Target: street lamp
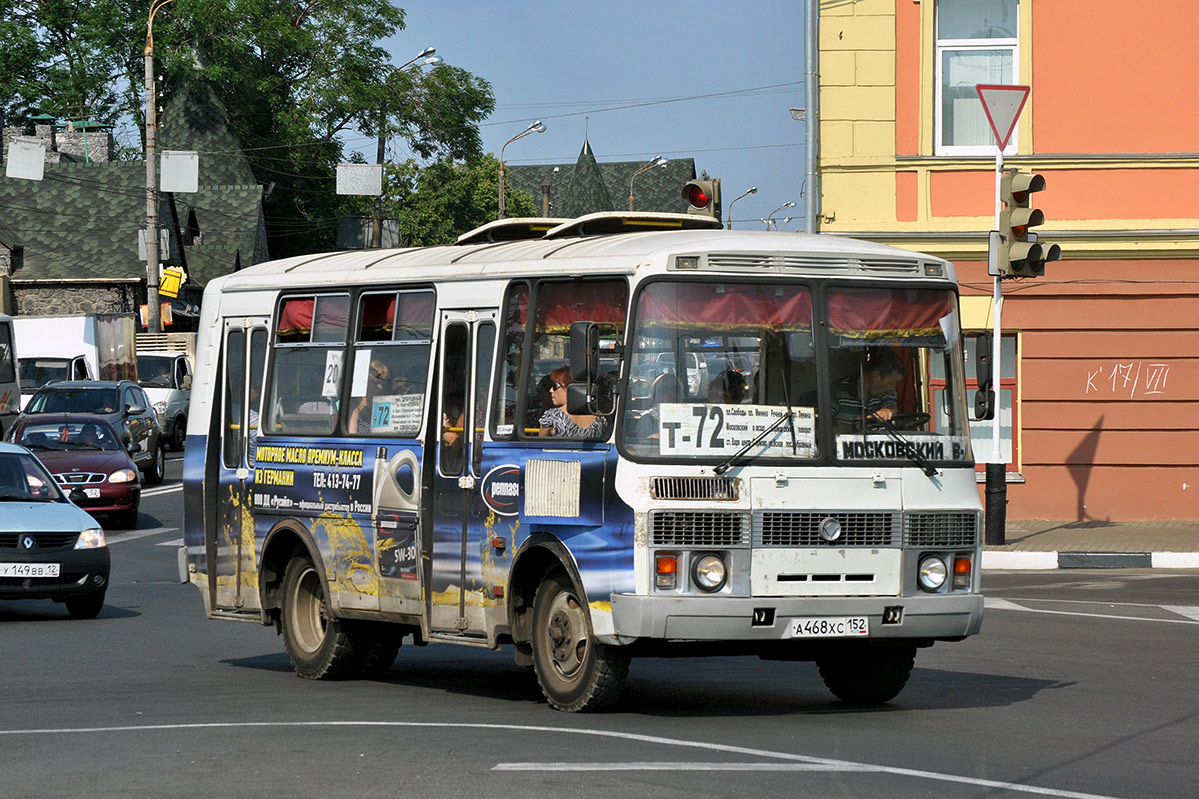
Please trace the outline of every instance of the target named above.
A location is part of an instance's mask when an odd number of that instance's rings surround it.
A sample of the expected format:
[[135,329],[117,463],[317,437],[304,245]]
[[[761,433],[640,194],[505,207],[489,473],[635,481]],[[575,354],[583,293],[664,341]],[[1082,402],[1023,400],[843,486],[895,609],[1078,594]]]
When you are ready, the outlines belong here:
[[525,129],[508,140],[501,148],[499,160],[498,210],[497,218],[501,219],[506,218],[505,185],[504,162],[504,150],[508,144],[533,133],[544,133],[547,127],[538,119]]
[[151,333],[161,333],[161,310],[159,305],[158,276],[160,254],[157,231],[157,198],[158,190],[156,166],[156,107],[153,62],[153,43],[152,26],[154,17],[158,11],[173,0],[152,0],[148,16],[146,42],[144,51],[146,104],[145,135],[146,185],[147,205],[145,243],[147,260],[146,272],[147,280],[147,331]]
[[774,220],[774,215],[786,208],[795,207],[796,203],[792,201],[788,201],[770,213],[766,220],[767,230],[777,230]]
[[[429,65],[436,66],[443,63],[443,58],[435,55],[436,49],[430,46],[424,49],[414,57],[397,68],[395,72],[402,71],[414,65],[418,60],[425,59],[416,65],[417,69]],[[381,248],[382,240],[382,208],[383,198],[381,194],[376,197],[375,212],[372,227],[372,239],[371,246],[376,249]],[[385,123],[385,117],[386,105],[380,114],[377,148],[377,164],[382,165],[385,159],[385,146],[386,142]]]
[[732,230],[732,207],[735,202],[750,194],[755,194],[758,190],[756,186],[746,191],[730,202],[726,222],[726,229]]
[[633,180],[639,175],[656,167],[665,167],[669,161],[658,154],[648,163],[634,172],[630,179],[629,212],[634,211],[634,203]]

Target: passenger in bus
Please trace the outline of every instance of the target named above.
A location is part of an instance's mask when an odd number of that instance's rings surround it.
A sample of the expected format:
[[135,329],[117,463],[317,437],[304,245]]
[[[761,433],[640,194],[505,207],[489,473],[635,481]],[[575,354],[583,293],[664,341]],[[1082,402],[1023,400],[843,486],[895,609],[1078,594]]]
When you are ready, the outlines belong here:
[[678,403],[683,400],[683,387],[681,382],[675,374],[668,372],[655,377],[650,389],[650,408],[638,417],[635,427],[636,434],[642,436],[653,439],[658,439],[661,415],[660,410],[660,405]]
[[732,369],[727,369],[708,384],[708,402],[714,404],[739,404],[745,400],[748,388],[745,378],[738,372]]
[[371,418],[374,398],[387,393],[387,383],[390,373],[386,364],[380,360],[376,359],[371,361],[368,367],[368,375],[366,392],[356,406],[352,409],[348,422],[348,429],[352,432],[358,434],[366,434],[372,432],[372,425]]
[[896,414],[898,406],[898,385],[904,377],[904,369],[898,357],[889,349],[874,349],[867,352],[866,360],[861,364],[859,372],[842,380],[834,386],[834,412],[837,426],[842,429],[850,429],[862,419],[888,421]]
[[578,438],[606,438],[608,421],[605,417],[587,414],[571,414],[566,410],[567,388],[571,384],[570,369],[564,365],[550,372],[551,384],[550,396],[554,406],[543,413],[539,420],[540,426],[539,435]]

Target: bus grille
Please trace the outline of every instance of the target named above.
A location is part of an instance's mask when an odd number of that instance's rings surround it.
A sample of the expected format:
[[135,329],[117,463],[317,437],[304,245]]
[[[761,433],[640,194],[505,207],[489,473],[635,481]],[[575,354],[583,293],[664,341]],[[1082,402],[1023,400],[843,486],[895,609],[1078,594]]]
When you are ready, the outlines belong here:
[[[808,511],[784,512],[771,511],[755,513],[753,523],[753,544],[759,547],[872,547],[895,546],[899,539],[900,514],[885,512]],[[840,523],[841,533],[835,541],[826,541],[820,534],[821,522],[830,516]]]
[[748,514],[739,513],[674,511],[654,511],[650,515],[651,544],[657,546],[715,547],[742,546],[748,544]]
[[919,547],[972,547],[976,545],[980,520],[979,514],[972,512],[922,512],[906,514],[904,522],[904,542],[906,546]]
[[711,500],[715,501],[728,500],[734,501],[739,499],[738,481],[732,478],[716,477],[657,477],[650,480],[650,494],[653,499],[662,500]]

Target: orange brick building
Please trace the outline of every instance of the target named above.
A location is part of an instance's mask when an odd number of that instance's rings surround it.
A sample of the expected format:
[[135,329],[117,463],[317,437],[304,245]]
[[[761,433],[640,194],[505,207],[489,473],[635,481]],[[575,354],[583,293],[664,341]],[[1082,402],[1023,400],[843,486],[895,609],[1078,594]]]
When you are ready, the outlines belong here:
[[[1199,27],[1199,5],[1147,0],[1134,7],[1111,0],[823,0],[820,13],[821,228],[942,255],[958,265],[964,327],[988,330],[992,280],[986,272],[986,232],[994,228],[994,142],[974,86],[979,83],[1029,85],[1032,91],[1004,156],[1005,167],[1042,174],[1048,185],[1033,204],[1046,214],[1040,238],[1062,246],[1062,261],[1048,264],[1044,277],[1003,281],[1003,447],[1008,458],[1008,518],[1095,521],[1196,520],[1199,512],[1199,105],[1190,99],[1189,81],[1199,75],[1199,57],[1193,38]],[[991,451],[989,421],[976,429],[976,458],[985,462]]]

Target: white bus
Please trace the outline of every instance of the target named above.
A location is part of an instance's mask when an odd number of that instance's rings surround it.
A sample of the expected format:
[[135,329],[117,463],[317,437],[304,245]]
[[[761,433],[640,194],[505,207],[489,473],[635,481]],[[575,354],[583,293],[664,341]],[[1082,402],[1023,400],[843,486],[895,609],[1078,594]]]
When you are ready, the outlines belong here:
[[[968,429],[954,267],[937,258],[841,237],[719,230],[719,222],[698,216],[607,213],[567,220],[499,220],[464,236],[453,246],[319,254],[263,263],[209,283],[203,303],[185,457],[185,577],[202,591],[208,616],[276,626],[296,672],[309,679],[380,675],[390,668],[402,640],[514,649],[517,662],[532,666],[551,706],[568,711],[602,708],[617,699],[633,656],[748,654],[770,659],[814,661],[831,692],[850,703],[885,703],[906,685],[917,649],[979,632],[983,605],[979,584],[981,514]],[[700,363],[706,366],[705,386],[673,369]]]

